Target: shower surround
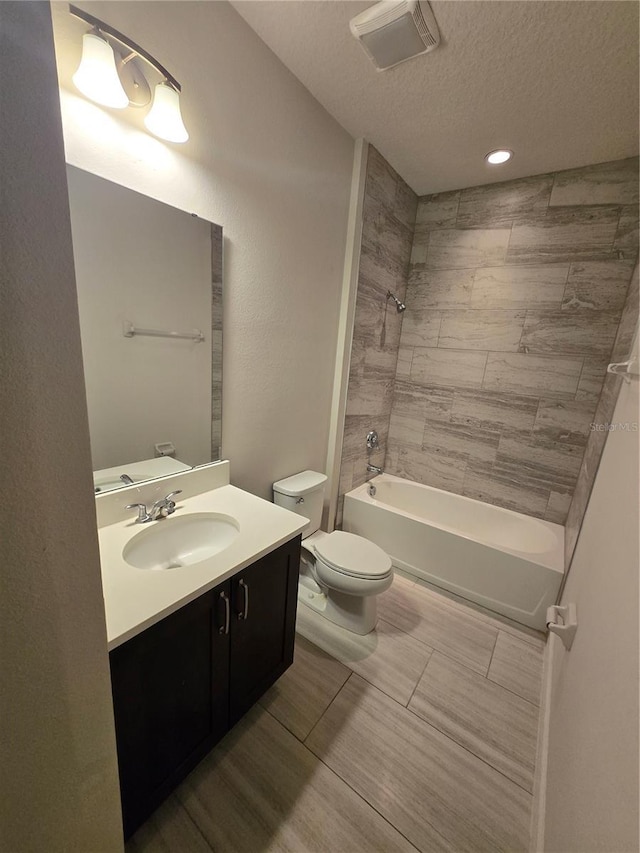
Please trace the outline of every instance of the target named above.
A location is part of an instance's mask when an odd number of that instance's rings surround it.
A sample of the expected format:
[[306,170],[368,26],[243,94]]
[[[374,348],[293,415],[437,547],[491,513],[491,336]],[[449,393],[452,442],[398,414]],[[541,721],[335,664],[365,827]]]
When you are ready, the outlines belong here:
[[[394,304],[386,298],[388,290],[404,303],[413,239],[418,197],[372,145],[368,145],[360,258],[341,465],[338,506],[336,524],[341,524],[344,494],[367,479],[367,463],[383,465],[392,405],[402,318],[408,312],[398,313]],[[377,429],[380,440],[380,450],[366,454],[365,440],[368,430]]]
[[[396,336],[386,337],[384,354],[379,347],[385,283],[372,288],[364,273],[375,250],[370,235],[363,237],[358,297],[366,285],[368,311],[357,310],[350,380],[340,494],[365,480],[364,436],[368,428],[377,428],[384,442],[386,472],[562,524],[567,518],[627,295],[638,249],[638,158],[631,159],[424,197],[419,200],[405,293],[397,265],[392,289],[405,303],[394,381],[389,381],[388,363]],[[378,358],[385,357],[385,373],[374,375]],[[387,164],[375,151],[377,172]],[[368,169],[364,198],[373,182]]]

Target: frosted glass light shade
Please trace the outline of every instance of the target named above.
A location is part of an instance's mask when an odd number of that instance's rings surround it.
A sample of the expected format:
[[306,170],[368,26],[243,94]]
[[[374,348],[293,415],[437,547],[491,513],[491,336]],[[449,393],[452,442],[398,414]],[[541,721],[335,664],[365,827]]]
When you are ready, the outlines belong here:
[[185,142],[190,138],[181,116],[179,94],[175,89],[165,83],[158,83],[155,88],[152,107],[144,120],[147,129],[156,136],[167,141],[178,143]]
[[72,79],[79,91],[92,101],[105,106],[121,109],[129,106],[129,99],[119,79],[114,51],[107,41],[94,33],[85,33],[83,37],[83,45],[82,58],[79,66]]

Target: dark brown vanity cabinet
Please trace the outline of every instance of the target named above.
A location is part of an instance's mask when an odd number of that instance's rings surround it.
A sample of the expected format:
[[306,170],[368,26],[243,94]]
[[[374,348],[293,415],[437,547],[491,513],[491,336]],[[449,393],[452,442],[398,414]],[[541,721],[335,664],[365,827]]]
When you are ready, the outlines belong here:
[[239,573],[110,652],[111,673],[125,838],[129,837],[173,789],[293,662],[300,542],[300,536],[262,558]]

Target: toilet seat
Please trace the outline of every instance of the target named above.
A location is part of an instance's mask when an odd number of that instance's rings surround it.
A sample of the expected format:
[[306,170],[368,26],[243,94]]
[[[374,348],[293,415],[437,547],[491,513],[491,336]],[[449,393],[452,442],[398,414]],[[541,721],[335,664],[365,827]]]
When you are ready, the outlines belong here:
[[368,540],[358,535],[341,531],[335,531],[319,539],[313,546],[317,556],[329,567],[333,570],[348,577],[366,580],[381,580],[389,576],[392,570],[392,561],[382,549]]

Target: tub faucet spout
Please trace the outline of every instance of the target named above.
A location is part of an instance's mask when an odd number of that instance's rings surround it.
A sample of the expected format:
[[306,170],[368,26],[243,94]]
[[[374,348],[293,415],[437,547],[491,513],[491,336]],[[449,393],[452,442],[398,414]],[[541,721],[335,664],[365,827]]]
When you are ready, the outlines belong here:
[[379,467],[368,463],[367,468],[367,472],[370,473],[378,474],[378,475],[383,473],[383,471],[382,467]]

